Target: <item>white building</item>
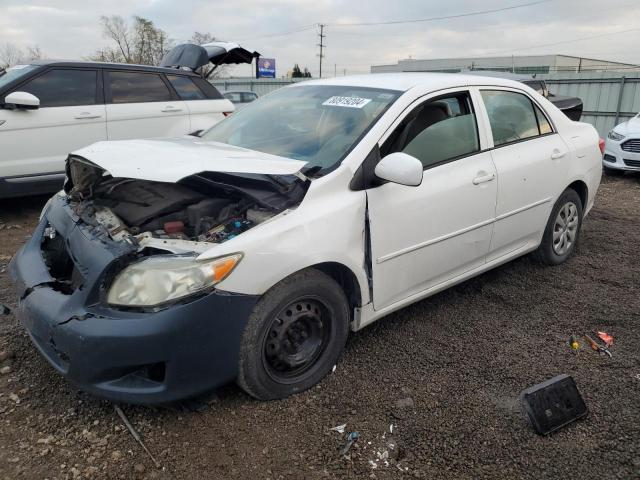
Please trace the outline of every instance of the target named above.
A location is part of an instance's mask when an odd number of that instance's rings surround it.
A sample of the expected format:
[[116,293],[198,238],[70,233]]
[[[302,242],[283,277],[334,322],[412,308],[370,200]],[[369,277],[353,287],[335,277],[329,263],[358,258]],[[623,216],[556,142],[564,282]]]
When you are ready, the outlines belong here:
[[400,60],[394,65],[377,65],[371,67],[371,73],[394,72],[442,72],[455,73],[466,70],[481,70],[502,71],[525,74],[563,72],[593,72],[612,71],[635,72],[640,71],[640,66],[617,62],[564,55],[527,55],[523,56],[479,57],[440,59],[410,59]]

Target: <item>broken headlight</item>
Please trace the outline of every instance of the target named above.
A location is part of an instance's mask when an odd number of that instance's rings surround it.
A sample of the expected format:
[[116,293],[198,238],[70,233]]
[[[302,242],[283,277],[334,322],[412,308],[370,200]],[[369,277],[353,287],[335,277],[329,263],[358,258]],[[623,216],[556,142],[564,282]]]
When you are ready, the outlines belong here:
[[228,276],[242,257],[241,253],[204,261],[198,261],[195,256],[161,255],[154,256],[130,265],[120,272],[115,278],[108,292],[107,301],[111,305],[149,307],[158,305],[184,297],[199,293],[212,287]]

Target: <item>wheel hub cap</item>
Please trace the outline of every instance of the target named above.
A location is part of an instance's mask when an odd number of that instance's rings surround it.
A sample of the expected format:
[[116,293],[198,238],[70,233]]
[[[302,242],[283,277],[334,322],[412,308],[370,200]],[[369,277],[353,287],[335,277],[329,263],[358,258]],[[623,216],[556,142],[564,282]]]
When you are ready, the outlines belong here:
[[568,202],[559,210],[554,224],[553,233],[553,250],[558,255],[564,255],[571,249],[575,242],[579,223],[578,212],[577,206],[572,202]]

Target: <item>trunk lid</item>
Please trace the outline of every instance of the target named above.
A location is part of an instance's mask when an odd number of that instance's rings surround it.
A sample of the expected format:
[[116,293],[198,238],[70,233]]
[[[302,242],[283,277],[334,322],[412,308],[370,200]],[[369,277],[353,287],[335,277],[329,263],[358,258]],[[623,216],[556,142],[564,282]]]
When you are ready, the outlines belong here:
[[182,44],[177,46],[167,53],[161,61],[160,66],[171,68],[184,68],[194,71],[209,63],[213,64],[214,68],[220,65],[227,64],[251,63],[253,59],[261,55],[257,52],[251,52],[243,48],[236,43],[217,41],[201,45],[189,44]]

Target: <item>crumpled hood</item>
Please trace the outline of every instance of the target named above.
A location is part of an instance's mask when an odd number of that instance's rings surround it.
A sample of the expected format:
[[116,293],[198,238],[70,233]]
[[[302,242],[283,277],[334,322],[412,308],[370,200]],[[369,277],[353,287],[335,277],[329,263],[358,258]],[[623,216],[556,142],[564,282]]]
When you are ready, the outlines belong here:
[[99,142],[71,153],[88,160],[109,172],[114,177],[139,179],[163,182],[176,182],[188,176],[203,172],[245,173],[281,175],[296,175],[304,166],[306,162],[277,156],[216,142],[204,141],[196,137],[177,138]]
[[614,131],[623,135],[635,134],[640,133],[640,119],[636,116],[625,122],[614,127]]

